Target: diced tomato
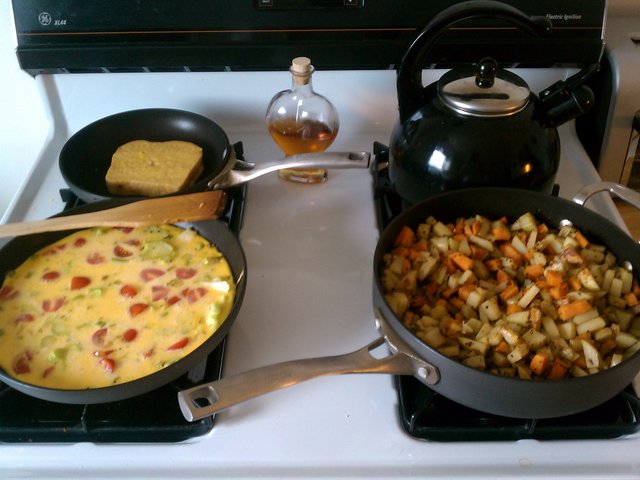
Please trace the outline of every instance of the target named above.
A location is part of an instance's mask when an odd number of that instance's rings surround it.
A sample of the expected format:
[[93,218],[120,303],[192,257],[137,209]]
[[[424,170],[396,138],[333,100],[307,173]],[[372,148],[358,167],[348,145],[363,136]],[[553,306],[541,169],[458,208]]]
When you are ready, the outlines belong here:
[[30,352],[26,351],[18,357],[15,360],[13,364],[13,369],[14,373],[19,375],[22,374],[26,374],[31,371],[30,362],[32,360],[32,356]]
[[175,295],[167,299],[167,304],[169,305],[173,305],[179,302],[180,301],[180,297]]
[[91,283],[91,280],[87,277],[80,276],[76,276],[71,279],[71,280],[70,286],[71,290],[74,290],[83,288],[87,286]]
[[136,296],[138,292],[136,288],[130,285],[124,285],[120,290],[120,295],[126,298],[132,298]]
[[32,314],[28,313],[24,313],[20,315],[15,319],[15,323],[24,323],[31,322],[34,320],[34,316]]
[[64,298],[59,298],[57,299],[48,299],[43,301],[42,306],[43,310],[46,312],[52,312],[56,311],[61,308],[64,304]]
[[124,342],[130,342],[134,340],[137,336],[138,333],[136,329],[131,328],[125,331],[122,337]]
[[121,231],[125,233],[131,233],[129,232],[133,231],[133,227],[113,227],[116,229]]
[[194,277],[198,271],[194,268],[186,268],[182,267],[176,269],[176,277],[182,279],[188,279]]
[[128,257],[133,255],[133,252],[120,245],[116,245],[113,250],[114,254],[118,257],[123,258]]
[[109,358],[102,358],[100,361],[101,366],[109,373],[113,373],[116,367],[115,361],[113,359]]
[[147,359],[151,357],[155,353],[153,347],[143,353],[142,355],[144,359]]
[[50,248],[42,253],[43,256],[50,256],[58,253],[66,248],[66,244],[61,244]]
[[96,357],[101,358],[105,358],[110,356],[113,352],[113,350],[111,349],[109,350],[98,350],[93,352],[93,355]]
[[140,272],[140,276],[141,278],[144,282],[148,282],[153,280],[165,274],[166,272],[167,271],[161,269],[155,268],[145,268]]
[[60,277],[60,273],[56,271],[48,271],[43,274],[41,278],[42,281],[47,282],[55,280],[59,278]]
[[74,241],[73,246],[77,248],[84,246],[87,242],[88,241],[84,238],[80,237]]
[[161,285],[155,285],[153,286],[152,287],[152,299],[153,301],[157,301],[166,297],[170,291],[169,287]]
[[148,304],[141,303],[137,303],[132,305],[129,309],[130,314],[133,318],[134,317],[140,314],[145,311],[148,307]]
[[100,254],[97,252],[93,252],[88,255],[86,259],[87,263],[94,265],[96,264],[100,264],[105,262],[105,257]]
[[184,337],[167,348],[167,350],[178,350],[183,348],[187,345],[189,340],[188,337]]
[[55,368],[55,365],[51,365],[43,371],[42,378],[46,378],[47,377],[52,373]]
[[20,292],[11,286],[7,285],[1,288],[0,289],[0,300],[8,300],[16,298],[19,294],[19,293]]
[[92,341],[96,346],[100,346],[104,345],[106,336],[108,332],[108,328],[106,326],[95,331],[92,336]]
[[181,291],[181,295],[187,299],[189,303],[194,303],[204,296],[207,292],[206,288],[202,287],[198,287],[196,288],[186,288]]

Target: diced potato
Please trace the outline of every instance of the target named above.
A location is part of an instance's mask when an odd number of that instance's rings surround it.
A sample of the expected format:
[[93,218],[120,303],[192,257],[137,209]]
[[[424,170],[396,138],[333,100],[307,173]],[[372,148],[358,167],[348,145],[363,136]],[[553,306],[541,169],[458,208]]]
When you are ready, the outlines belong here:
[[531,213],[527,212],[518,218],[513,224],[512,228],[515,230],[521,229],[527,232],[533,231],[537,229],[537,222],[535,218]]
[[486,318],[492,321],[499,319],[502,315],[498,302],[497,297],[492,297],[482,302],[479,308],[483,311]]
[[470,293],[467,299],[466,303],[470,306],[477,309],[486,297],[486,290],[481,288],[477,288],[477,289]]
[[560,338],[560,333],[558,327],[552,317],[547,316],[542,317],[542,322],[543,330],[552,338]]
[[449,237],[453,235],[453,233],[446,225],[439,221],[433,225],[433,232],[435,236],[444,237]]
[[600,366],[602,361],[600,355],[598,351],[592,344],[585,340],[582,340],[583,351],[587,368],[594,368],[598,369]]
[[619,271],[619,275],[622,283],[621,286],[621,290],[623,294],[629,293],[631,290],[633,279],[633,275],[627,270],[621,268]]
[[526,291],[518,302],[518,306],[522,308],[526,308],[532,300],[536,297],[540,290],[534,283]]
[[507,355],[507,359],[513,364],[521,360],[529,353],[529,349],[525,343],[518,343],[512,351],[512,352]]
[[469,241],[474,244],[480,247],[485,249],[490,252],[494,251],[494,246],[492,242],[486,239],[480,237],[476,235],[472,235],[469,237]]
[[578,274],[578,278],[580,281],[583,287],[590,291],[596,291],[600,290],[600,286],[595,279],[591,273],[587,268],[583,268]]
[[439,327],[432,326],[424,329],[420,331],[418,335],[426,344],[432,347],[437,349],[443,346],[447,342],[447,338],[441,334]]
[[576,327],[576,331],[578,335],[582,335],[588,333],[595,332],[605,327],[606,323],[602,317],[597,317],[581,324]]
[[572,320],[576,325],[578,325],[587,321],[591,320],[600,316],[598,309],[594,308],[582,313],[574,316]]
[[631,356],[639,350],[640,350],[640,341],[638,341],[635,343],[626,350],[625,351],[623,355],[625,359],[630,357]]
[[513,313],[506,316],[505,319],[508,323],[516,324],[522,326],[529,326],[529,317],[530,313],[529,310],[524,310],[522,311]]
[[527,253],[528,249],[524,242],[519,238],[519,237],[515,236],[512,239],[511,244],[519,253],[523,255]]
[[489,347],[488,343],[481,341],[474,340],[469,338],[465,338],[459,337],[458,340],[461,346],[466,349],[474,351],[480,354],[485,355]]
[[604,342],[604,341],[614,337],[613,331],[610,327],[606,327],[596,331],[593,335],[593,339],[597,342]]
[[517,345],[520,341],[520,336],[511,328],[504,326],[500,327],[500,333],[505,341],[510,345],[513,346]]
[[577,333],[576,331],[576,327],[575,323],[571,322],[565,322],[557,325],[560,338],[568,340],[575,338]]
[[622,333],[617,334],[615,338],[616,343],[620,349],[626,350],[636,343],[638,339],[632,335],[624,332],[620,332]]
[[614,278],[611,280],[611,284],[609,290],[609,294],[614,297],[621,297],[622,294],[623,284],[622,280],[619,278]]
[[473,368],[481,370],[485,370],[486,368],[485,358],[484,355],[474,355],[464,359],[463,362],[466,365]]
[[616,366],[617,365],[622,362],[624,358],[623,355],[624,354],[618,353],[614,353],[611,358],[610,367]]
[[488,337],[492,329],[492,325],[488,322],[484,322],[481,327],[477,332],[475,339],[480,340],[478,339],[487,338],[487,343],[489,343]]
[[530,329],[522,335],[522,339],[527,345],[530,350],[538,350],[546,344],[548,339],[547,336],[540,332],[532,329]]

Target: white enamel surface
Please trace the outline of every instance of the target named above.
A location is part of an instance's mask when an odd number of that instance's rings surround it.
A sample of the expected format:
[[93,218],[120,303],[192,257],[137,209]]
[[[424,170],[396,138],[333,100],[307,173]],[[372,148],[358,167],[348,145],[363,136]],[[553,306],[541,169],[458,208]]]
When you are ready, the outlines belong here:
[[[612,479],[640,478],[640,435],[605,441],[446,443],[418,441],[407,436],[400,427],[392,378],[385,375],[352,375],[315,380],[241,404],[219,415],[211,433],[179,444],[118,445],[114,444],[0,444],[0,478],[102,479],[171,478],[453,478],[458,479],[533,478]],[[343,353],[362,347],[375,338],[371,297],[372,258],[378,236],[371,192],[371,178],[366,170],[331,171],[327,184],[306,187],[282,182],[274,173],[253,181],[249,187],[244,226],[240,236],[248,261],[248,286],[243,306],[230,334],[225,363],[225,376],[282,360]],[[288,73],[255,73],[47,76],[26,80],[14,64],[2,77],[4,100],[18,102],[6,93],[7,82],[18,85],[27,112],[17,116],[6,108],[0,113],[3,150],[0,160],[5,195],[10,192],[3,221],[42,218],[63,208],[57,191],[65,186],[57,167],[57,154],[67,138],[83,126],[112,112],[145,107],[181,108],[210,116],[226,130],[232,142],[243,140],[247,160],[262,162],[279,158],[279,152],[267,135],[261,120],[270,96],[289,85]],[[341,116],[341,131],[332,150],[371,150],[373,141],[387,143],[396,115],[394,72],[316,72],[313,85],[335,103]],[[562,127],[563,154],[559,176],[562,196],[569,196],[598,177],[577,141],[571,124]],[[563,71],[525,72],[534,92],[568,75]],[[594,199],[592,207],[619,222],[610,200],[605,197]],[[8,24],[6,2],[2,2],[2,25]],[[431,80],[439,73],[427,72]]]

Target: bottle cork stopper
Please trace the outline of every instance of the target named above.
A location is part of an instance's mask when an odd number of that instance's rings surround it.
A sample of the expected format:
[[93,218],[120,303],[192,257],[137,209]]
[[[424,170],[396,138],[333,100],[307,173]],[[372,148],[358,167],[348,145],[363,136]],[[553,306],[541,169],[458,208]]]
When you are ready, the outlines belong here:
[[297,57],[292,60],[292,64],[290,68],[290,71],[293,77],[295,84],[300,85],[305,85],[309,83],[311,76],[313,72],[313,67],[309,58],[305,57]]
[[295,57],[292,61],[291,71],[296,74],[303,75],[309,73],[311,70],[311,62],[309,58],[305,57]]

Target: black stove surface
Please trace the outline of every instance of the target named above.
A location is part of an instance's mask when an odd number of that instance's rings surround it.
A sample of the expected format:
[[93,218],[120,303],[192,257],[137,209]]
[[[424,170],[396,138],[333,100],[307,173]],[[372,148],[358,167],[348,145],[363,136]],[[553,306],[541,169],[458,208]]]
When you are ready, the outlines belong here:
[[[226,339],[219,346],[199,365],[174,381],[146,394],[119,401],[100,404],[82,405],[65,404],[46,401],[29,396],[0,383],[0,442],[15,443],[51,442],[55,443],[74,442],[139,442],[154,443],[177,442],[206,434],[213,429],[215,417],[209,416],[194,422],[186,421],[180,410],[177,400],[177,392],[205,382],[217,380],[221,377]],[[236,234],[241,230],[247,188],[243,185],[226,190],[227,198],[224,212],[220,217]],[[83,204],[68,188],[60,191],[66,209]],[[242,143],[234,145],[238,158],[242,159]]]
[[[399,411],[402,428],[411,436],[418,439],[440,441],[491,441],[529,439],[549,440],[584,439],[608,439],[634,433],[640,430],[640,399],[631,386],[603,404],[584,412],[564,417],[548,419],[520,419],[499,416],[478,411],[459,404],[439,394],[411,376],[395,376],[395,384],[399,401]],[[403,210],[403,202],[391,185],[388,175],[388,150],[386,146],[376,142],[373,149],[372,173],[374,177],[374,191],[378,228],[382,231],[391,220]]]

